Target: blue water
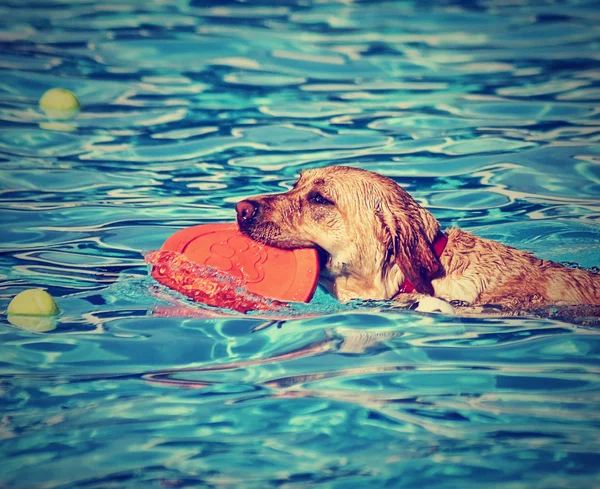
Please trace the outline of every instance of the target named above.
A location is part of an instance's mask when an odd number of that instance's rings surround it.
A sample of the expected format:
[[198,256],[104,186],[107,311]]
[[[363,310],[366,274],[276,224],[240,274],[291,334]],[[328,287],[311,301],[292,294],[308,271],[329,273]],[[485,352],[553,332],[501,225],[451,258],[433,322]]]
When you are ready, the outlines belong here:
[[[600,266],[600,5],[596,2],[509,1],[495,0],[412,2],[286,0],[276,1],[4,0],[0,5],[0,206],[1,210],[0,311],[24,288],[47,288],[62,310],[56,321],[17,326],[0,316],[0,487],[13,488],[378,488],[592,488],[600,483],[600,330],[568,317],[463,318],[394,310],[384,303],[340,305],[320,289],[312,303],[286,319],[237,315],[194,305],[150,279],[141,253],[158,248],[174,231],[190,225],[234,220],[234,203],[253,194],[288,190],[302,168],[339,164],[359,166],[392,176],[435,214],[444,226],[454,225],[553,260],[587,268]],[[49,121],[37,104],[43,92],[56,86],[73,91],[83,104],[80,114],[70,121]]]

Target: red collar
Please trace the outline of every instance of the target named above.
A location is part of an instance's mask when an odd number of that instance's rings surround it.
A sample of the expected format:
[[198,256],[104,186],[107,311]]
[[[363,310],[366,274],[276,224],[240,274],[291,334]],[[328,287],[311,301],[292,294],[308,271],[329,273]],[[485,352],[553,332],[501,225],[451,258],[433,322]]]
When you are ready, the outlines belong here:
[[[440,233],[436,239],[433,244],[433,249],[438,258],[439,258],[445,249],[448,241],[448,236],[444,233]],[[408,279],[406,279],[400,288],[399,293],[412,293],[415,289]]]

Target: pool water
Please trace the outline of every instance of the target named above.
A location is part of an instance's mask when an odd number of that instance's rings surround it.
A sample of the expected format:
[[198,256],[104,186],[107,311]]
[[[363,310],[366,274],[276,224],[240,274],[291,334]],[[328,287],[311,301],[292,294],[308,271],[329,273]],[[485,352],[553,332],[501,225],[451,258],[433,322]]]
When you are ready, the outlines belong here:
[[[594,1],[332,1],[72,0],[4,0],[0,6],[1,311],[21,289],[47,288],[62,310],[56,322],[18,327],[1,314],[0,487],[13,488],[392,488],[589,488],[599,485],[600,329],[566,317],[464,318],[393,309],[387,303],[338,303],[319,288],[311,304],[298,306],[290,317],[237,314],[198,306],[151,280],[143,256],[181,227],[234,220],[234,203],[253,194],[288,190],[302,169],[335,164],[358,166],[390,176],[407,189],[441,221],[560,262],[591,269],[600,265],[600,9]],[[83,104],[80,114],[69,121],[49,121],[37,104],[45,91],[56,86],[73,91]]]

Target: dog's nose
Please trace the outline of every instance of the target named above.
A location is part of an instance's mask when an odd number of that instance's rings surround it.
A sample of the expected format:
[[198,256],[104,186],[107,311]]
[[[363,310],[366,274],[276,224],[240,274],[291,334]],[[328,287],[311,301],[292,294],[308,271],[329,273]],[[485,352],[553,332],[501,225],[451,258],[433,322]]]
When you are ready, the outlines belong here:
[[258,213],[259,209],[259,205],[257,202],[250,200],[244,200],[237,203],[236,208],[237,215],[238,221],[246,222],[252,220]]

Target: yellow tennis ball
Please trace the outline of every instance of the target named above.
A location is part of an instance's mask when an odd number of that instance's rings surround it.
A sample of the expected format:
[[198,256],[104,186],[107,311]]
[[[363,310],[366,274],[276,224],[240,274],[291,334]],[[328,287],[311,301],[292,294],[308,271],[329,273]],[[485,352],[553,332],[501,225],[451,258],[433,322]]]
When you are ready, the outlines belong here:
[[54,317],[25,315],[17,315],[9,314],[7,317],[8,322],[15,326],[28,331],[39,333],[47,332],[55,329],[57,325],[57,321]]
[[11,315],[34,316],[50,316],[58,314],[59,310],[55,301],[49,293],[42,289],[28,289],[21,292],[14,297],[10,303],[7,310],[7,314]]
[[53,88],[44,93],[39,102],[40,107],[46,114],[49,118],[63,120],[69,119],[75,116],[81,108],[80,103],[76,96],[71,92],[67,90],[59,88]]

